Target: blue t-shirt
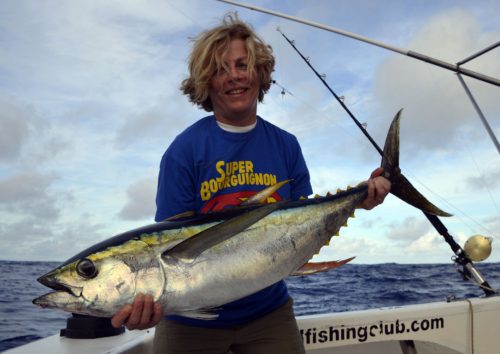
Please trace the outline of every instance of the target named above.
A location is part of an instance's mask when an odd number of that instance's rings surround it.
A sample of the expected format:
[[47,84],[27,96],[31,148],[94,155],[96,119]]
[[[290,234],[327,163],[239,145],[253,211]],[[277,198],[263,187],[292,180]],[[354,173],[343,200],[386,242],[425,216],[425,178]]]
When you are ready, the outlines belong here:
[[[247,133],[233,133],[225,131],[218,126],[214,116],[208,116],[198,121],[176,137],[163,156],[160,167],[156,200],[157,208],[155,220],[160,221],[172,216],[188,211],[203,213],[221,210],[226,207],[239,205],[243,201],[266,187],[288,179],[293,180],[283,186],[269,198],[268,202],[284,200],[294,200],[312,193],[309,175],[298,141],[293,135],[258,117],[256,127]],[[207,327],[224,327],[245,323],[265,315],[285,303],[290,298],[283,280],[252,295],[223,306],[218,312],[219,316],[216,320],[200,320],[178,316],[166,317],[186,324]]]

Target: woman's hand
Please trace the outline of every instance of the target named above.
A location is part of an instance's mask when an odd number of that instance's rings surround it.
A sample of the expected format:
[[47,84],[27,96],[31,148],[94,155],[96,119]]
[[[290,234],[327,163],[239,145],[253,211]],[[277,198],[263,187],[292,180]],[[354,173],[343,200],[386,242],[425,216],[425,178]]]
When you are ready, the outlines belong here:
[[391,182],[386,178],[382,176],[383,171],[384,171],[382,167],[379,167],[371,173],[370,179],[366,182],[368,186],[368,191],[367,196],[363,202],[358,206],[367,210],[371,210],[376,206],[382,203],[387,195],[390,191],[391,187]]
[[135,298],[133,304],[127,304],[118,310],[111,320],[113,327],[118,328],[123,325],[130,330],[138,329],[141,330],[153,327],[159,323],[163,317],[163,308],[161,304],[153,302],[153,297],[149,295],[138,294]]

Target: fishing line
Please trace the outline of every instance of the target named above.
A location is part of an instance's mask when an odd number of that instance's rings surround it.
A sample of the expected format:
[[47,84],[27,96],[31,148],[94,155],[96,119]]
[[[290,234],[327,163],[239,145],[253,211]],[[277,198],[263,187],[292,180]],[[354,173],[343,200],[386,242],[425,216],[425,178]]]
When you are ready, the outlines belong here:
[[342,107],[348,114],[354,122],[379,153],[383,156],[383,152],[382,150],[368,133],[364,127],[357,119],[352,113],[342,100],[330,87],[325,80],[325,76],[318,73],[315,68],[311,64],[309,58],[304,57],[304,55],[299,51],[291,40],[281,31],[278,26],[277,30],[294,49],[320,80],[335,98]]
[[485,232],[487,235],[499,240],[500,240],[500,237],[496,235],[486,226],[485,226],[475,219],[437,193],[432,190],[428,187],[420,180],[414,175],[405,170],[405,174],[412,177],[412,179],[431,194],[432,194],[444,204],[448,205],[452,209],[457,212],[452,215],[461,220],[462,224],[469,229],[471,234],[477,233],[477,229],[475,229],[465,220],[467,219]]
[[484,173],[480,169],[479,165],[474,157],[470,148],[470,146],[467,142],[467,141],[461,133],[460,136],[468,154],[472,161],[476,169],[483,186],[487,191],[492,203],[500,217],[500,210],[492,194],[487,182],[484,177]]
[[492,203],[496,210],[499,216],[500,216],[500,210],[486,180],[482,171],[479,166],[479,164],[474,157],[470,144],[469,144],[467,139],[462,135],[464,134],[460,134],[460,138],[462,139],[462,145],[465,146],[466,150],[476,169],[483,186],[487,191]]
[[[476,282],[487,295],[492,295],[496,292],[490,291],[491,287],[488,283],[477,270],[471,260],[466,255],[461,246],[457,244],[453,237],[449,233],[446,227],[437,216],[422,212],[440,235],[441,234],[456,256],[455,262],[463,266],[464,272],[473,277]],[[306,57],[299,51],[291,40],[278,28],[277,30],[280,32],[285,39],[300,56],[335,98],[348,114],[362,132],[372,144],[382,157],[383,154],[381,148],[376,143],[336,93],[332,90],[322,75],[319,74]]]
[[[462,140],[462,144],[465,148],[477,171],[479,178],[487,192],[487,193],[490,198],[493,205],[498,214],[500,215],[500,211],[497,204],[485,179],[484,175],[479,167],[479,165],[473,155],[469,145],[463,135],[459,133],[459,135]],[[487,227],[480,223],[470,216],[463,213],[463,215],[480,227],[485,230],[488,235],[498,240],[500,237],[496,235]]]
[[[455,64],[448,63],[438,59],[436,59],[424,54],[390,45],[359,35],[347,31],[306,20],[296,17],[254,6],[247,5],[230,0],[218,0],[218,1],[260,12],[283,18],[331,32],[373,45],[401,54],[411,58],[415,59],[455,72],[472,77],[497,86],[500,86],[500,80],[495,78],[460,67],[463,62],[470,60],[469,58],[459,63]],[[488,47],[486,51],[490,50]]]
[[[316,112],[316,115],[311,118],[313,119],[304,120],[300,120],[300,122],[294,122],[292,125],[288,124],[289,128],[298,127],[299,130],[305,130],[310,131],[312,125],[318,124],[320,129],[324,127],[320,124],[324,122],[325,114],[327,118],[331,118],[331,122],[336,129],[340,130],[344,134],[348,136],[353,140],[365,146],[369,146],[366,140],[360,138],[359,135],[355,135],[348,129],[343,125],[339,123],[340,119],[328,112],[324,112],[318,109],[318,107],[311,104],[310,100],[306,99],[305,98],[291,92],[285,87],[277,83],[276,80],[272,80],[272,83],[276,85],[283,91],[290,94],[296,101],[303,105],[311,111]],[[364,123],[361,124],[364,126]],[[342,98],[343,96],[339,97]]]
[[[412,178],[416,180],[419,184],[441,200],[445,204],[457,212],[462,215],[453,215],[461,220],[464,225],[469,229],[471,233],[477,233],[477,228],[476,230],[464,219],[467,219],[481,229],[490,236],[496,239],[500,239],[486,226],[466,213],[465,212],[430,188],[423,182],[419,180],[414,174]],[[457,132],[460,138],[462,143],[460,146],[464,146],[468,154],[474,165],[482,185],[485,189],[497,213],[500,215],[500,211],[486,182],[484,176],[479,167],[477,162],[474,157],[471,150],[470,145],[461,132]],[[436,69],[425,65],[422,69],[427,77],[432,78],[435,74],[431,71]],[[406,174],[409,175],[408,170],[406,170]]]
[[191,22],[191,24],[199,28],[200,26],[200,21],[197,21],[186,13],[186,12],[180,9],[179,7],[175,6],[175,1],[167,1],[166,4],[173,8],[175,10],[185,18]]
[[[478,227],[489,236],[490,236],[496,239],[500,239],[500,237],[494,234],[492,230],[476,219],[471,216],[429,187],[414,174],[411,174],[411,170],[405,170],[405,174],[411,177],[431,194],[433,195],[443,203],[455,211],[454,216],[458,218],[466,228],[468,228],[471,234],[477,233],[477,227]],[[480,179],[492,202],[494,207],[500,216],[500,212],[497,206],[490,190],[484,179],[484,176],[479,169],[477,161],[474,158],[470,149],[470,145],[464,137],[459,131],[458,135],[462,142],[461,146],[465,146],[466,150],[476,169]],[[430,78],[434,75],[432,71],[436,69],[425,65],[422,69],[425,75]],[[477,226],[474,228],[471,223]]]

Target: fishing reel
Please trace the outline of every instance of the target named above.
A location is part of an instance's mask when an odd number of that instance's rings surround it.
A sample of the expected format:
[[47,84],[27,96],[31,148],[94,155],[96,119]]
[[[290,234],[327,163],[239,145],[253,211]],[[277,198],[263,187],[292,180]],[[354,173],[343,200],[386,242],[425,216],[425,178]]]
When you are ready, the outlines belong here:
[[477,271],[472,262],[480,262],[485,260],[490,256],[492,249],[492,238],[479,235],[473,235],[465,243],[463,248],[453,259],[457,267],[457,271],[462,275],[464,280],[474,280],[483,290],[488,295],[496,294],[498,292],[491,288],[489,284],[485,281],[479,272]]
[[472,261],[476,262],[480,262],[486,260],[490,256],[492,249],[492,243],[493,239],[491,237],[487,237],[480,235],[474,235],[467,240],[464,245],[464,251],[467,257]]

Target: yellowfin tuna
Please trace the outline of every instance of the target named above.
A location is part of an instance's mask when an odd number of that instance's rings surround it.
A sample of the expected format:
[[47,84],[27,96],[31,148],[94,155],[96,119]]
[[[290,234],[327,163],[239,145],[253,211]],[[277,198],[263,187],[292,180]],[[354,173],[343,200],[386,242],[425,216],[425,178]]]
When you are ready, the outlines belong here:
[[[195,216],[184,220],[176,218],[124,233],[100,243],[76,255],[55,269],[39,278],[39,282],[55,290],[34,300],[35,305],[77,313],[106,317],[110,317],[126,303],[131,303],[138,293],[147,293],[163,304],[166,313],[209,319],[217,316],[213,310],[222,305],[256,292],[292,274],[300,268],[330,240],[353,213],[355,208],[366,198],[367,185],[361,185],[342,192],[324,197],[260,205],[251,205],[217,213]],[[382,167],[392,184],[391,193],[430,214],[447,215],[422,197],[400,172],[398,163],[399,157],[399,127],[400,111],[391,124],[385,146]]]

